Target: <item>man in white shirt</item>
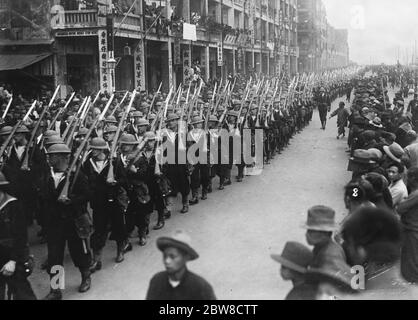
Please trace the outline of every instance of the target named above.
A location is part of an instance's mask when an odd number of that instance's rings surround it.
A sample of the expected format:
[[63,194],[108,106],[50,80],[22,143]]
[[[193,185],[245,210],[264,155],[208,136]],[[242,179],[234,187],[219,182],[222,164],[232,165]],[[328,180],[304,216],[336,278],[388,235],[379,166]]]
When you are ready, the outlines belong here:
[[395,208],[405,199],[408,197],[408,193],[407,188],[403,180],[402,181],[402,176],[404,172],[404,167],[402,164],[394,162],[394,163],[390,164],[387,170],[387,172],[390,182],[389,189],[392,196],[393,204]]

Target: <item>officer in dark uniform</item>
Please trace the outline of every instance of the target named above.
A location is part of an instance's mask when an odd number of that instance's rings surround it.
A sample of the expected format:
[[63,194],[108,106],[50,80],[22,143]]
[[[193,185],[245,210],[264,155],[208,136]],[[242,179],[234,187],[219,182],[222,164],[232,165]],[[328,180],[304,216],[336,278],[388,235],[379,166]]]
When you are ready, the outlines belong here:
[[322,130],[326,130],[327,114],[330,110],[331,105],[331,101],[329,95],[326,93],[325,88],[321,87],[320,92],[317,98],[318,109],[322,126]]
[[20,201],[8,193],[9,180],[8,182],[1,171],[0,173],[0,300],[10,299],[19,300],[36,300],[36,297],[27,278],[31,274],[33,267],[33,262],[29,255],[27,228],[25,215]]

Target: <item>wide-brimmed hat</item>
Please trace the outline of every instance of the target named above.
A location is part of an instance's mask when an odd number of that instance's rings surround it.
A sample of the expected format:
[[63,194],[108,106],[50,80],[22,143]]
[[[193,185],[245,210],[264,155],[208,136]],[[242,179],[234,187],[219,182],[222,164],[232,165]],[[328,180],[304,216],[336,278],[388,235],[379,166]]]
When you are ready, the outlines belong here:
[[88,135],[86,134],[90,131],[87,128],[83,127],[81,128],[80,128],[76,135],[76,137],[83,136]]
[[157,239],[157,246],[160,251],[164,251],[166,248],[173,247],[178,249],[188,254],[191,260],[195,260],[199,257],[198,253],[192,248],[191,244],[191,240],[190,236],[183,231],[179,230],[169,237],[161,237]]
[[296,271],[300,273],[307,273],[307,268],[313,259],[313,254],[310,249],[303,245],[297,242],[287,242],[281,254],[271,254],[271,258],[286,267],[292,270]]
[[96,137],[92,139],[89,144],[89,149],[102,150],[107,150],[109,149],[108,145],[105,140],[99,137]]
[[47,154],[70,154],[71,152],[71,151],[66,144],[52,144],[47,150]]
[[203,123],[204,121],[204,119],[203,118],[199,116],[195,116],[195,118],[194,116],[191,122],[191,125],[200,124],[198,123]]
[[22,126],[19,126],[15,132],[16,134],[21,133],[28,133],[30,132],[28,128],[24,125],[20,125]]
[[383,154],[379,149],[375,148],[371,148],[367,150],[370,155],[372,160],[375,161],[379,161],[383,156]]
[[165,121],[166,122],[175,121],[180,119],[180,116],[174,113],[170,113],[170,115],[169,113]]
[[116,118],[113,116],[108,116],[105,120],[105,122],[110,123],[115,123],[116,125],[117,121]]
[[394,142],[389,146],[384,146],[383,149],[384,151],[389,157],[390,158],[396,162],[401,162],[401,159],[402,157],[405,153],[403,149],[398,143]]
[[351,283],[353,277],[350,266],[338,255],[322,255],[320,258],[321,261],[318,261],[318,266],[312,267],[307,267],[307,278],[319,283],[324,282],[330,282],[340,288],[346,291],[356,291],[352,288]]
[[134,135],[125,133],[121,136],[120,143],[122,145],[135,145],[139,144],[139,141],[137,141]]
[[0,186],[2,186],[9,185],[10,183],[6,178],[4,174],[0,171]]
[[335,222],[335,211],[331,208],[324,206],[321,205],[312,207],[308,211],[307,222],[301,226],[305,229],[310,230],[329,232],[333,232],[338,228]]
[[136,125],[137,126],[149,126],[149,121],[145,119],[141,118]]
[[369,122],[369,124],[377,128],[383,128],[383,126],[380,118],[379,117],[375,117],[374,119]]
[[357,163],[366,164],[374,164],[376,163],[373,159],[375,155],[370,152],[368,151],[370,150],[358,149],[353,152],[353,157],[350,158],[350,161]]
[[49,136],[45,138],[44,145],[46,147],[48,147],[54,144],[64,144],[64,140],[58,135],[52,135],[54,136]]
[[228,116],[232,116],[237,117],[239,116],[239,112],[237,111],[232,110],[227,112]]
[[215,115],[211,115],[209,118],[209,122],[219,122],[219,120]]
[[5,126],[1,128],[0,131],[0,136],[10,135],[13,129],[13,127],[9,126]]
[[116,133],[118,128],[114,125],[110,125],[106,126],[103,132],[103,134],[112,133]]

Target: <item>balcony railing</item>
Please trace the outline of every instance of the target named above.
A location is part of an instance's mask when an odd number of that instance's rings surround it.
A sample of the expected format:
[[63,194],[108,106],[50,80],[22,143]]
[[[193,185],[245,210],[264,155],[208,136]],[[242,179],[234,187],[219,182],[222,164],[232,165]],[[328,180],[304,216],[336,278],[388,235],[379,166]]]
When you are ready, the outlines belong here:
[[[106,21],[105,17],[100,17],[96,8],[91,10],[69,10],[61,12],[58,12],[52,15],[51,23],[52,29],[63,29],[101,27],[106,27]],[[141,31],[141,20],[140,16],[132,14],[128,14],[124,20],[124,15],[114,15],[114,24],[115,28],[122,30]],[[123,21],[123,25],[119,24]]]
[[98,19],[97,16],[97,10],[80,10],[82,11],[75,10],[70,11],[66,11],[57,13],[52,16],[51,24],[53,29],[78,28],[92,27],[96,27]]

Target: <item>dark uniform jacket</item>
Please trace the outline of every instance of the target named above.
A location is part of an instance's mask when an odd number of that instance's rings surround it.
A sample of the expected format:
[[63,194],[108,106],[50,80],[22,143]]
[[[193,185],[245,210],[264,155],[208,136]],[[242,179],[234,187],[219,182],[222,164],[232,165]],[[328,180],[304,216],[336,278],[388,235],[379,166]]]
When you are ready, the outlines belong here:
[[[66,174],[59,184],[57,188],[55,188],[55,184],[51,173],[49,177],[44,195],[46,203],[48,221],[50,222],[60,218],[65,219],[77,218],[86,212],[87,208],[87,203],[90,197],[90,191],[86,177],[82,172],[79,172],[72,191],[70,191],[68,196],[71,200],[71,204],[67,205],[61,203],[57,201],[65,184],[66,178]],[[70,185],[71,187],[74,176],[70,177]]]
[[146,298],[148,300],[216,300],[216,298],[212,286],[203,278],[187,270],[186,271],[178,287],[173,288],[169,282],[168,273],[164,271],[156,274],[151,280],[150,283]]
[[16,199],[10,196],[4,203],[0,205],[0,270],[8,261],[12,260],[23,265],[28,259],[29,255],[27,229],[25,215],[21,207],[21,203]]

